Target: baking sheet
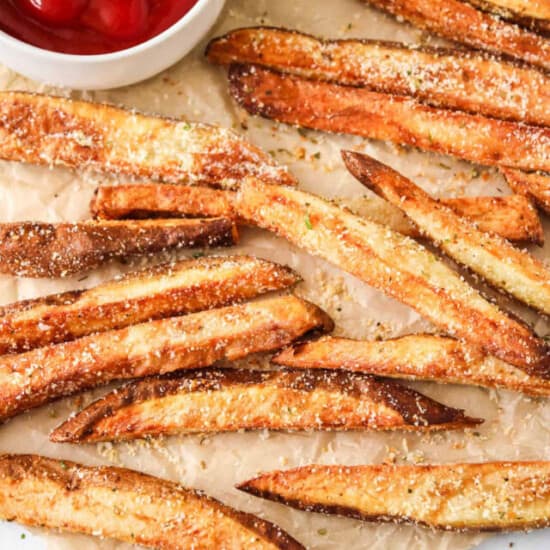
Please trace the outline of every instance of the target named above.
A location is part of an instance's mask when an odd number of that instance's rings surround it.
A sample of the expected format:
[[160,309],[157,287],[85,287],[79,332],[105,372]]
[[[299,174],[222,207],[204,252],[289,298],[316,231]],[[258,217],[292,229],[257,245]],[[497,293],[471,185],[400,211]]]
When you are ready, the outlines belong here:
[[[49,443],[46,435],[75,409],[101,394],[103,390],[64,400],[19,417],[0,427],[0,452],[32,452],[95,464],[123,465],[200,488],[223,501],[276,522],[311,549],[339,548],[345,540],[346,548],[458,550],[468,549],[483,539],[481,535],[439,533],[409,526],[377,525],[301,512],[236,492],[233,485],[264,470],[293,467],[314,462],[330,464],[359,464],[386,460],[415,463],[512,459],[550,459],[549,400],[528,398],[511,392],[417,383],[421,391],[449,405],[465,408],[469,415],[487,419],[484,425],[472,432],[425,435],[390,433],[285,434],[253,433],[226,434],[212,437],[171,437],[159,441],[84,446],[56,445]],[[439,156],[407,151],[389,144],[369,142],[360,138],[308,132],[306,137],[293,128],[250,117],[237,108],[228,95],[224,69],[209,66],[202,58],[204,42],[184,60],[158,77],[138,85],[108,92],[76,93],[39,86],[0,66],[0,88],[46,91],[120,104],[147,111],[232,127],[291,167],[304,189],[330,197],[347,197],[355,207],[366,190],[346,172],[340,159],[340,148],[363,150],[408,175],[432,193],[443,196],[509,193],[505,183],[492,171]],[[263,231],[245,230],[236,252],[249,253],[291,265],[306,279],[297,292],[325,308],[337,322],[337,333],[357,338],[389,337],[433,328],[417,314],[322,261],[309,256]],[[358,0],[319,0],[314,3],[303,0],[230,0],[211,37],[235,27],[262,24],[279,25],[329,37],[365,37],[415,42],[427,40],[424,34],[363,6]],[[88,204],[96,185],[107,178],[88,172],[75,174],[67,170],[0,163],[0,214],[2,221],[23,220],[72,221],[88,217]],[[143,263],[138,261],[130,265],[113,264],[89,274],[59,281],[0,278],[0,303],[92,285]],[[126,549],[132,546],[83,536],[50,534],[34,529],[50,549]],[[516,308],[542,335],[550,331],[546,320]],[[549,258],[550,245],[534,251],[540,258]]]

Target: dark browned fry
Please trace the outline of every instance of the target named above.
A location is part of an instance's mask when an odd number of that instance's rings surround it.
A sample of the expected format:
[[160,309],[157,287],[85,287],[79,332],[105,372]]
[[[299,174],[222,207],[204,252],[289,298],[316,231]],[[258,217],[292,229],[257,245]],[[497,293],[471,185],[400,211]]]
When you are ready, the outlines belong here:
[[529,462],[497,462],[433,465],[403,465],[383,464],[359,466],[334,466],[312,465],[285,471],[273,471],[241,484],[237,488],[255,495],[277,501],[302,510],[347,516],[368,521],[413,523],[437,529],[469,531],[525,530],[550,526],[550,462],[533,461]]
[[527,173],[520,170],[504,168],[501,171],[511,189],[516,193],[526,196],[531,199],[543,210],[550,214],[550,175],[541,173]]
[[178,484],[127,469],[112,467],[89,467],[72,462],[33,455],[1,455],[0,462],[0,518],[26,525],[111,538],[156,549],[173,550],[224,548],[264,550],[303,550],[303,546],[275,525],[250,514],[238,511],[198,491],[185,488]]
[[226,218],[182,219],[126,221],[87,221],[74,223],[18,222],[0,224],[0,272],[25,277],[62,277],[84,271],[89,271],[112,259],[126,259],[137,255],[152,254],[168,250],[183,248],[230,246],[238,241],[238,233],[234,221]]
[[142,271],[129,273],[123,277],[86,290],[73,291],[14,303],[0,308],[0,354],[26,351],[53,343],[67,341],[93,333],[125,327],[149,320],[190,313],[236,303],[263,293],[291,286],[299,281],[299,277],[288,268],[264,260],[243,256],[208,257],[159,265]]
[[297,32],[279,28],[256,27],[234,30],[210,42],[206,54],[209,61],[219,64],[253,64],[306,78],[328,81],[344,85],[364,87],[378,92],[415,97],[428,104],[506,119],[526,122],[539,125],[550,125],[550,77],[536,68],[508,62],[477,52],[439,48],[411,47],[393,42],[351,39],[341,40],[325,40]]
[[0,357],[0,421],[63,396],[107,383],[112,380],[135,378],[171,372],[176,370],[209,366],[221,359],[234,360],[257,352],[277,350],[309,332],[332,330],[332,321],[320,308],[291,295],[281,297],[267,298],[249,303],[138,324],[122,329],[86,336],[71,342],[56,344],[20,354]]

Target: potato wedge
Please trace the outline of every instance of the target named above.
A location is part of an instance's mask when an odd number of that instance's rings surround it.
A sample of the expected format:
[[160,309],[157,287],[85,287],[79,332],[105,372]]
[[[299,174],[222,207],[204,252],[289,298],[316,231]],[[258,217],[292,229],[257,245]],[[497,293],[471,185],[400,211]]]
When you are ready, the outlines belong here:
[[226,218],[211,218],[207,219],[187,219],[120,221],[88,221],[73,223],[22,222],[0,223],[0,273],[26,277],[62,277],[93,269],[112,259],[126,259],[134,256],[184,248],[230,246],[237,243],[238,235],[234,221]]
[[26,525],[111,538],[151,548],[171,550],[225,548],[267,550],[300,550],[304,547],[278,527],[253,515],[238,511],[198,491],[185,488],[178,484],[127,469],[112,467],[89,467],[72,462],[33,455],[1,455],[0,461],[0,518]]
[[239,104],[250,113],[289,124],[330,132],[353,134],[372,139],[385,140],[438,153],[442,153],[486,165],[504,166],[529,170],[550,170],[550,128],[528,125],[424,105],[414,99],[375,92],[364,89],[305,79],[292,75],[278,73],[256,66],[232,66],[229,71],[230,91]]
[[270,183],[295,184],[295,180],[284,167],[277,166],[271,157],[230,130],[214,126],[171,119],[144,115],[103,104],[97,104],[58,97],[20,92],[0,92],[0,159],[48,165],[61,165],[79,169],[89,167],[102,172],[177,183],[202,184],[227,187],[233,187],[243,176],[253,176]]
[[550,396],[550,380],[528,374],[520,369],[484,353],[477,348],[453,339],[429,334],[415,334],[383,341],[369,340],[363,341],[326,336],[313,341],[303,342],[287,348],[275,356],[272,360],[275,364],[294,368],[313,369],[341,369],[400,379],[421,380],[507,389],[535,396]]
[[516,193],[526,196],[534,201],[541,209],[550,215],[550,175],[535,172],[529,173],[514,169],[502,168],[501,171],[511,189]]
[[0,308],[0,354],[26,351],[49,344],[72,340],[92,333],[121,328],[150,320],[215,308],[242,301],[270,291],[278,290],[294,285],[300,280],[298,275],[288,268],[257,258],[242,256],[208,257],[159,265],[145,270],[130,273],[122,277],[86,290],[73,291],[14,303]]
[[130,383],[110,393],[70,418],[50,434],[50,441],[87,443],[101,441],[119,441],[166,434],[214,433],[264,429],[275,430],[391,430],[395,429],[418,431],[457,429],[474,426],[482,421],[465,416],[462,410],[447,407],[393,381],[383,381],[367,375],[342,371],[304,370],[255,371],[247,369],[203,370],[176,373],[162,377],[154,377]]
[[524,250],[519,249],[495,234],[486,233],[477,228],[474,224],[435,199],[411,181],[389,167],[368,156],[350,151],[343,151],[342,155],[347,168],[360,182],[403,211],[415,224],[423,235],[450,257],[478,274],[495,287],[503,290],[525,304],[546,314],[550,314],[550,270],[539,260]]
[[415,97],[428,104],[506,119],[550,126],[550,77],[537,69],[491,58],[485,54],[438,48],[409,47],[393,42],[365,40],[325,40],[297,32],[279,28],[257,27],[234,30],[210,42],[206,54],[209,61],[218,64],[253,64],[306,78],[328,81],[344,85],[364,87],[378,92]]
[[550,377],[550,352],[544,342],[536,337],[527,327],[512,319],[486,300],[455,272],[422,246],[411,239],[394,232],[389,228],[354,215],[312,194],[301,192],[289,187],[265,185],[245,180],[236,196],[235,207],[240,218],[252,224],[274,232],[310,253],[321,257],[383,292],[416,310],[450,335],[462,338],[492,354],[530,373]]
[[533,461],[529,462],[497,462],[437,465],[399,465],[385,464],[358,466],[336,466],[312,465],[285,471],[273,471],[241,484],[237,488],[255,495],[277,501],[302,510],[342,515],[367,521],[413,523],[437,529],[468,531],[526,530],[550,525],[550,462]]
[[266,298],[254,302],[138,324],[122,329],[105,332],[19,354],[0,357],[0,421],[66,395],[101,385],[113,380],[134,378],[171,372],[176,370],[208,366],[221,359],[234,360],[256,352],[273,351],[308,333],[332,329],[331,319],[319,308],[292,295],[282,297]]
[[468,2],[459,0],[365,0],[370,4],[414,25],[453,41],[465,44],[476,49],[483,49],[493,53],[504,54],[514,59],[532,64],[546,70],[550,70],[550,41],[544,37],[487,13],[477,9]]

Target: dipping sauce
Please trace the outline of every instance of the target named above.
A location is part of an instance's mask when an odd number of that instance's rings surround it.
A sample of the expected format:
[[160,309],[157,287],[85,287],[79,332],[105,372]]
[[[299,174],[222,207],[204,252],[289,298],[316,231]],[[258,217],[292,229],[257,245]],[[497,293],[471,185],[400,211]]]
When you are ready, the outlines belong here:
[[144,42],[166,30],[179,20],[196,4],[198,0],[0,0],[0,29],[22,41],[41,48],[62,53],[88,55],[109,53],[126,49]]

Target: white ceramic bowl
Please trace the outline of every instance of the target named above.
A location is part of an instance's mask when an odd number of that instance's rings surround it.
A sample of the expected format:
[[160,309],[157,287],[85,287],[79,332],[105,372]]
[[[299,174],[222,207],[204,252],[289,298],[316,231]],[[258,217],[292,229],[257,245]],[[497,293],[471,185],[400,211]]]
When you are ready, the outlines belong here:
[[83,90],[115,88],[144,80],[160,72],[175,63],[191,50],[206,34],[215,22],[223,7],[225,0],[199,0],[182,19],[160,34],[143,43],[128,49],[108,54],[94,55],[69,55],[45,50],[28,44],[0,31],[0,62],[29,78],[49,84]]

